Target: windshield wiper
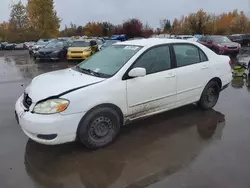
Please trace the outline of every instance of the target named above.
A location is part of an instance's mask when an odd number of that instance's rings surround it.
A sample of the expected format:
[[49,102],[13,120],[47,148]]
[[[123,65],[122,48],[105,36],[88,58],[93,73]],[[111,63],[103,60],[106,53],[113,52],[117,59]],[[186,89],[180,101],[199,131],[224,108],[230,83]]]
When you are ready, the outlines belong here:
[[88,73],[87,74],[99,77],[102,77],[107,78],[111,76],[103,73],[96,72],[90,69],[86,69],[82,68],[78,65],[75,67],[82,72],[84,73]]

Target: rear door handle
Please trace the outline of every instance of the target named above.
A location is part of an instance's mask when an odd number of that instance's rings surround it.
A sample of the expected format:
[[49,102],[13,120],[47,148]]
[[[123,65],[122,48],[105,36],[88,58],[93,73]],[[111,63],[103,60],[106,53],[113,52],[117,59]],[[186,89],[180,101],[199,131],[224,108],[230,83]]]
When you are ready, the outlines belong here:
[[202,70],[207,69],[210,67],[206,65],[202,66],[201,69],[204,69]]
[[172,78],[176,76],[174,73],[171,73],[167,74],[168,75],[164,77],[166,78]]

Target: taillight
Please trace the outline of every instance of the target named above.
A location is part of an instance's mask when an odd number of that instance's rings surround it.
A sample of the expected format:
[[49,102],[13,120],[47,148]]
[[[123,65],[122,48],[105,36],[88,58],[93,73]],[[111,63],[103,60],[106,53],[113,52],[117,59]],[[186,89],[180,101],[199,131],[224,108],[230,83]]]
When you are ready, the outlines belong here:
[[229,65],[232,66],[232,62],[233,61],[229,60]]

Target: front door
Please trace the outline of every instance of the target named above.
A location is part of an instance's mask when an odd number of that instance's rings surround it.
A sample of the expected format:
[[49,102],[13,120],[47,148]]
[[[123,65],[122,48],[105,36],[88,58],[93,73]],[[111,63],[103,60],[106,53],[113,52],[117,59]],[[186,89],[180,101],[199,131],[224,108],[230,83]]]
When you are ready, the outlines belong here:
[[207,57],[202,50],[195,46],[191,44],[174,44],[173,46],[176,58],[176,62],[177,66],[176,70],[177,80],[177,100],[176,105],[179,106],[185,105],[199,100],[204,87],[209,80],[210,76],[210,71],[211,67]]
[[176,76],[175,69],[172,69],[169,46],[166,45],[154,47],[145,52],[142,56],[139,57],[131,68],[141,67],[146,69],[146,76],[134,78],[130,78],[126,80],[127,84],[127,95],[128,113],[132,119],[149,115],[161,111],[174,108],[176,100]]

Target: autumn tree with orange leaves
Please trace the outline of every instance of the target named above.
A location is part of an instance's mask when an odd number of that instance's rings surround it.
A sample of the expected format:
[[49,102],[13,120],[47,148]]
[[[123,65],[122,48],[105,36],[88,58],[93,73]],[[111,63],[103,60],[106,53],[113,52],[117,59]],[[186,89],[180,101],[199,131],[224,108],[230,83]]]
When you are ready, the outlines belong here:
[[172,26],[172,33],[175,34],[212,34],[227,35],[235,33],[239,34],[242,33],[249,33],[250,31],[250,21],[248,17],[242,11],[238,14],[238,10],[233,10],[232,12],[224,13],[217,15],[209,13],[206,12],[201,9],[195,13],[192,13],[183,18],[179,19],[174,19]]
[[202,9],[197,11],[173,20],[164,19],[160,21],[160,27],[155,30],[148,25],[143,23],[138,19],[134,18],[126,20],[122,23],[115,25],[107,21],[101,22],[96,22],[90,21],[86,24],[78,25],[72,23],[59,32],[60,24],[60,20],[54,7],[54,0],[28,0],[26,5],[20,1],[12,6],[9,22],[0,23],[0,41],[18,42],[22,42],[30,40],[37,40],[42,37],[47,37],[51,38],[61,36],[77,36],[86,35],[90,37],[95,36],[110,36],[116,34],[125,34],[129,37],[150,37],[153,33],[158,34],[164,33],[173,35],[186,34],[214,34],[225,35],[246,33],[250,33],[250,21],[243,11],[239,12],[237,9],[230,12],[225,12],[218,15],[206,12]]

